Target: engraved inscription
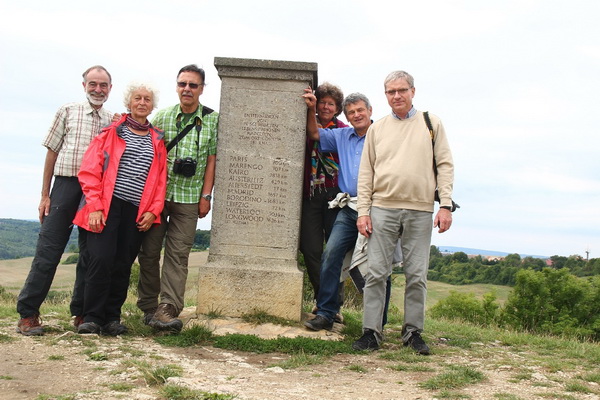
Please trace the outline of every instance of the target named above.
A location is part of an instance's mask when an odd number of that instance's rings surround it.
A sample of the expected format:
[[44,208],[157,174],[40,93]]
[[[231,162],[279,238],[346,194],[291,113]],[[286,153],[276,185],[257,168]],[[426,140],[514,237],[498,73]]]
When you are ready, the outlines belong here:
[[260,113],[244,112],[243,117],[244,121],[242,122],[240,138],[249,142],[249,144],[256,145],[267,145],[275,141],[279,142],[282,140],[281,133],[281,128],[279,122],[280,114],[264,113]]

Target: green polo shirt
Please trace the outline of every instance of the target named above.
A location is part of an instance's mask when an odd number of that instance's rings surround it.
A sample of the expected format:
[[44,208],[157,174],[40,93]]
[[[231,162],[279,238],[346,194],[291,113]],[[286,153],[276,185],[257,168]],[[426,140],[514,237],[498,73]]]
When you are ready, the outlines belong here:
[[[184,115],[179,104],[178,105],[160,110],[152,120],[152,124],[165,132],[165,145],[172,140],[189,124],[196,124],[196,118],[200,119],[202,128],[199,133],[196,128],[191,129],[179,143],[169,151],[167,159],[168,174],[166,200],[175,202],[188,204],[199,203],[202,191],[208,155],[216,155],[218,119],[218,113],[215,111],[202,117],[202,104],[190,117],[186,125],[184,121]],[[176,158],[183,159],[189,157],[197,161],[195,176],[187,177],[173,173],[173,165]]]

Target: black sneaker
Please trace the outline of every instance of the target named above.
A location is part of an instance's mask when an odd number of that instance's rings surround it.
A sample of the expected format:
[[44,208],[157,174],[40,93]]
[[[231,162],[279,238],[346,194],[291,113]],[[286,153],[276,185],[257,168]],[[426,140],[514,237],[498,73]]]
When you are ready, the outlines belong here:
[[310,329],[315,331],[319,331],[324,329],[329,331],[332,329],[333,325],[333,321],[330,321],[325,317],[321,315],[317,315],[316,317],[310,320],[306,320],[304,323],[305,326]]
[[101,327],[101,332],[103,335],[114,336],[118,336],[128,332],[128,330],[126,326],[122,325],[119,321],[112,321]]
[[430,355],[430,349],[424,341],[419,333],[413,333],[410,337],[407,342],[404,342],[404,346],[409,346],[419,354],[424,355]]
[[379,345],[375,336],[375,332],[370,329],[365,329],[363,335],[358,340],[353,343],[352,348],[359,351],[373,351],[379,349]]
[[99,334],[101,330],[101,329],[100,325],[94,322],[84,322],[79,325],[77,332],[80,334]]

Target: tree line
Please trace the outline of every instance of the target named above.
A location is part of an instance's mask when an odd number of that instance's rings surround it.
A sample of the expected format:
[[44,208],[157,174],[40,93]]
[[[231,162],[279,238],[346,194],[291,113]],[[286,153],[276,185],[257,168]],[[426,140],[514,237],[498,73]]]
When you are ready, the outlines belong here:
[[432,245],[429,275],[430,279],[458,285],[473,283],[487,283],[514,286],[504,306],[497,303],[495,293],[488,293],[480,300],[476,299],[474,294],[457,291],[453,291],[450,296],[439,302],[429,310],[431,316],[462,320],[481,325],[492,325],[537,333],[574,337],[586,340],[600,341],[600,259],[585,260],[579,256],[564,257],[558,256],[551,257],[548,266],[544,260],[528,257],[522,258],[517,254],[511,254],[502,260],[490,261],[479,256],[470,258],[464,253],[455,253],[451,255],[443,255]]
[[514,286],[516,282],[517,273],[522,270],[540,271],[547,267],[557,270],[564,269],[574,276],[583,277],[600,275],[600,258],[586,260],[577,255],[567,257],[555,255],[549,258],[549,264],[543,259],[531,257],[522,257],[518,254],[510,254],[503,259],[497,260],[489,260],[481,256],[469,257],[465,252],[458,252],[447,255],[442,254],[436,246],[431,246],[428,279],[457,285],[480,283]]

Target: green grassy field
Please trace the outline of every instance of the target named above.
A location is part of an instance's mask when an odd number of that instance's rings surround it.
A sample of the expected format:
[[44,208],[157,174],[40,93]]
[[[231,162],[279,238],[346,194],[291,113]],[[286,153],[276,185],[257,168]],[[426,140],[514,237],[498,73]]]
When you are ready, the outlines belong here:
[[[500,304],[504,304],[511,290],[511,287],[486,284],[478,284],[457,286],[435,281],[428,281],[427,309],[449,295],[451,291],[474,293],[477,298],[482,298],[484,294],[491,292],[495,293]],[[32,261],[32,257],[12,260],[0,260],[0,286],[4,287],[10,293],[18,294],[28,274]],[[198,268],[206,262],[208,251],[190,253],[190,263],[186,294],[186,302],[194,302],[196,298]],[[75,264],[60,264],[50,290],[58,291],[71,290],[74,281],[75,271]],[[402,311],[403,307],[404,285],[404,275],[393,275],[392,303]],[[62,259],[66,259],[70,254],[65,254]]]
[[[432,281],[428,281],[428,285],[426,307],[428,308],[434,305],[439,301],[449,296],[452,291],[467,293],[474,293],[477,299],[482,299],[484,294],[492,292],[496,294],[498,304],[504,304],[512,288],[507,286],[494,285],[490,284],[453,285],[441,282]],[[396,305],[401,309],[403,305],[404,287],[404,275],[393,275],[393,283],[392,298],[391,302]]]

